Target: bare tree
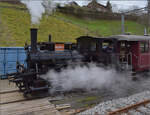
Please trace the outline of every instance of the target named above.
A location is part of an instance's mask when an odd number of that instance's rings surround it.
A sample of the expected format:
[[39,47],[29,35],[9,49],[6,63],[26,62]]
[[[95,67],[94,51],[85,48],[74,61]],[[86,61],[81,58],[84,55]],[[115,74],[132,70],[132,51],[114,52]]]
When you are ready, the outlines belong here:
[[111,13],[112,11],[112,6],[109,0],[108,1],[106,6]]

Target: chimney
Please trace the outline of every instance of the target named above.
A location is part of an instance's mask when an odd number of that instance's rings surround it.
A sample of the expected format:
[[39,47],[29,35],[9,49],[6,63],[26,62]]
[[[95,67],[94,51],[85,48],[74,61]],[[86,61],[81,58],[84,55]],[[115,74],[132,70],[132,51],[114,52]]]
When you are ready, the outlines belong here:
[[49,35],[49,42],[51,42],[51,35]]
[[36,52],[37,50],[37,30],[39,29],[33,28],[30,29],[31,35],[31,50],[32,52]]

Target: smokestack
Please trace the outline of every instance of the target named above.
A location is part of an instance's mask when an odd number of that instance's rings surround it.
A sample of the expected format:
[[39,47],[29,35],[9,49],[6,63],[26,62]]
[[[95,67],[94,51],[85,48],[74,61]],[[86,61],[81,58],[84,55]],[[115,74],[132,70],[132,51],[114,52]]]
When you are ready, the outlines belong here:
[[39,29],[33,28],[30,29],[31,35],[31,50],[34,52],[38,51],[37,50],[37,30]]
[[49,35],[49,42],[51,42],[51,35]]

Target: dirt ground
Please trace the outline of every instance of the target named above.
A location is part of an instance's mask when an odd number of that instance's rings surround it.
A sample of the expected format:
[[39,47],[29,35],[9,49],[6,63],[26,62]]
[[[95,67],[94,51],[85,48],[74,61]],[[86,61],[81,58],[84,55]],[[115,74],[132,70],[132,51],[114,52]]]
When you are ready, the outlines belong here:
[[18,90],[18,89],[15,85],[15,84],[10,82],[6,79],[7,80],[0,80],[0,92],[3,92],[13,90]]

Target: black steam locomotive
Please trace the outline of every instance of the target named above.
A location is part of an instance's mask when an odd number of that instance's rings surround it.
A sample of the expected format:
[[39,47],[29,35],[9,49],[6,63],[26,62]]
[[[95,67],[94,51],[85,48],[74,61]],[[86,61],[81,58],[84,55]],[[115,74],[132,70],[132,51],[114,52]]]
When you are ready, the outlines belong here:
[[26,61],[27,63],[27,67],[25,67],[22,65],[18,63],[17,64],[17,73],[9,80],[15,82],[20,91],[24,93],[25,97],[27,94],[31,94],[34,92],[42,91],[46,91],[51,87],[50,83],[40,76],[46,74],[49,70],[53,69],[59,72],[63,68],[67,67],[69,62],[69,65],[73,65],[77,63],[84,58],[74,50],[77,48],[75,43],[52,42],[51,41],[51,34],[49,37],[49,41],[47,42],[42,42],[38,43],[37,40],[37,29],[31,29],[31,44],[30,46],[26,44],[25,46],[26,54],[27,52],[27,57]]

